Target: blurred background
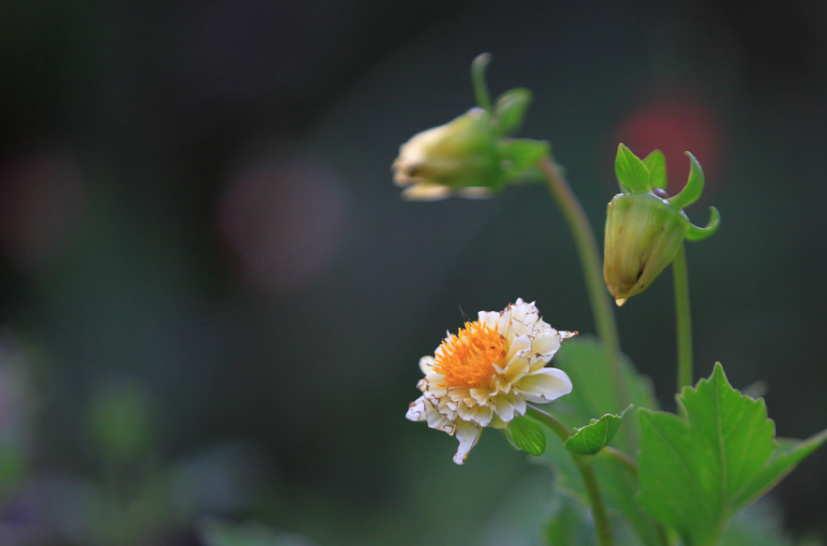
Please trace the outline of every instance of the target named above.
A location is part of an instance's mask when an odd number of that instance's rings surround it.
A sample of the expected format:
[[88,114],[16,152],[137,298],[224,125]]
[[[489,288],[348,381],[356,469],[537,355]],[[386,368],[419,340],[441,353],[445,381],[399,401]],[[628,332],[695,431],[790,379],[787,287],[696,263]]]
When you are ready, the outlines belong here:
[[[672,191],[685,183],[690,149],[704,166],[708,182],[702,199],[687,211],[694,224],[706,225],[710,204],[722,212],[722,227],[712,239],[688,248],[698,378],[720,360],[736,388],[762,381],[779,436],[805,438],[827,426],[827,287],[827,183],[827,4],[819,0],[713,0],[554,2],[535,0],[322,0],[315,2],[236,0],[145,2],[4,0],[0,10],[0,544],[20,545],[215,545],[239,536],[290,545],[534,544],[539,506],[547,502],[552,477],[489,430],[463,468],[451,463],[456,440],[403,419],[408,403],[417,397],[418,360],[478,310],[499,310],[519,297],[536,302],[548,322],[561,329],[594,332],[576,253],[563,220],[542,187],[513,187],[498,200],[403,203],[389,171],[400,144],[416,132],[446,122],[472,106],[469,63],[481,51],[495,54],[488,81],[494,95],[517,85],[533,89],[536,98],[520,136],[550,140],[601,241],[605,207],[617,190],[612,164],[619,140],[643,157],[656,146],[666,153]],[[648,291],[617,310],[624,350],[653,383],[665,409],[674,409],[674,329],[670,274],[666,273]],[[821,449],[772,492],[791,534],[826,533],[827,450]]]

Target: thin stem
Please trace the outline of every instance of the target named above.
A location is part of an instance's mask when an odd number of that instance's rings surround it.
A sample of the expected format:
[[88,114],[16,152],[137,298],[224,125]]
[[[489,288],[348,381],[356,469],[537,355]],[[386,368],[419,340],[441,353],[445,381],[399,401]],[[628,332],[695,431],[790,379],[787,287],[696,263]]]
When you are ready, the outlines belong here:
[[557,435],[563,443],[570,438],[570,432],[568,427],[552,415],[531,405],[527,405],[527,416],[544,425]]
[[[587,491],[592,509],[598,542],[599,546],[613,546],[613,541],[610,523],[594,469],[591,464],[592,457],[571,453],[574,462],[580,473]],[[553,432],[564,442],[570,437],[569,429],[555,417],[539,409],[529,405],[527,409],[526,415],[543,424]]]
[[638,466],[634,458],[622,451],[611,446],[605,446],[597,455],[607,459],[611,459],[617,462],[627,469],[635,478],[637,478]]
[[693,366],[692,333],[687,264],[684,244],[682,244],[672,264],[673,271],[677,335],[678,359],[678,393],[686,386],[691,386],[693,379]]
[[614,543],[608,517],[598,484],[594,470],[587,457],[576,455],[574,458],[575,463],[579,470],[584,481],[592,508],[598,542],[599,546],[610,546]]
[[557,203],[567,222],[576,245],[586,282],[590,302],[594,315],[598,335],[602,340],[614,363],[620,350],[619,341],[613,308],[603,280],[601,257],[593,230],[583,209],[556,163],[546,156],[540,160],[538,166],[546,177],[550,192]]

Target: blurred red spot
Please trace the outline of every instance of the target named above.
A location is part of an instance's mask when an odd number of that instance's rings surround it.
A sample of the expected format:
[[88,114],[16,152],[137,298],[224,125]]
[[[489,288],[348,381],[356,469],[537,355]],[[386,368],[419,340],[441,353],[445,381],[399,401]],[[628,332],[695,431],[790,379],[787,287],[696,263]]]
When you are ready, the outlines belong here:
[[704,196],[716,185],[722,137],[720,128],[709,108],[697,99],[686,97],[669,97],[651,101],[634,111],[619,127],[616,140],[625,144],[637,155],[642,158],[655,149],[660,149],[665,154],[669,181],[667,190],[670,195],[678,193],[685,185],[689,170],[689,160],[683,153],[688,150],[696,157],[704,169],[707,185]]
[[348,200],[338,175],[318,161],[308,157],[298,158],[267,157],[247,164],[231,180],[219,209],[219,227],[223,236],[240,260],[247,278],[266,291],[280,292],[300,288],[312,283],[331,261],[342,241]]
[[58,150],[51,150],[17,158],[0,167],[0,242],[12,260],[21,268],[34,267],[58,253],[67,246],[79,223],[84,197],[84,181],[77,160],[72,154]]

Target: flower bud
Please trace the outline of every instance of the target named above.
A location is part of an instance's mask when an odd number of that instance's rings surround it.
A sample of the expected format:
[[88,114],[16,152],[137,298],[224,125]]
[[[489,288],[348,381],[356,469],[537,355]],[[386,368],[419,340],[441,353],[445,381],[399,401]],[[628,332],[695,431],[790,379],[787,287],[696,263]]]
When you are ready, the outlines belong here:
[[604,278],[608,288],[618,305],[622,305],[628,298],[644,291],[675,258],[685,239],[696,241],[708,237],[717,230],[720,218],[717,210],[712,206],[710,223],[704,229],[692,225],[682,209],[699,198],[704,187],[704,176],[700,165],[691,153],[687,152],[691,165],[689,180],[683,190],[673,197],[666,197],[666,166],[663,154],[657,149],[642,161],[621,143],[616,160],[616,173],[623,193],[616,195],[608,205],[605,233],[604,264]]
[[673,260],[681,246],[689,228],[689,220],[683,212],[674,208],[664,199],[650,193],[618,194],[608,205],[605,236],[604,276],[608,289],[617,302],[621,304],[627,299],[644,291]]
[[393,162],[394,181],[397,186],[406,187],[402,196],[412,200],[433,200],[445,198],[455,193],[465,197],[487,197],[503,187],[505,172],[502,167],[502,159],[498,151],[497,138],[489,113],[483,109],[475,107],[448,123],[419,133],[401,146],[399,157]]

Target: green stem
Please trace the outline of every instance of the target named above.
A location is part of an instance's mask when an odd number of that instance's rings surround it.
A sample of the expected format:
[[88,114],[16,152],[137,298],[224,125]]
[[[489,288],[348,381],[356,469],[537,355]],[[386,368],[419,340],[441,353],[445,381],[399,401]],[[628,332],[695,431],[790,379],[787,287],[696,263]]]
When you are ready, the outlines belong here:
[[615,461],[625,468],[633,476],[637,478],[638,467],[635,459],[626,453],[611,446],[606,446],[596,455]]
[[673,272],[677,333],[678,363],[678,393],[686,386],[691,386],[693,381],[692,329],[687,264],[685,250],[686,245],[682,244],[673,262]]
[[[566,220],[575,242],[584,274],[589,298],[594,315],[598,336],[602,339],[611,362],[615,362],[620,349],[616,323],[611,301],[603,279],[601,257],[593,230],[584,211],[557,164],[548,157],[544,157],[538,164],[548,183],[549,190]],[[622,405],[626,396],[619,401]]]
[[550,429],[563,442],[569,439],[571,434],[568,427],[552,415],[531,405],[527,405],[526,417],[527,416],[531,418]]
[[[592,509],[598,542],[598,546],[613,546],[612,534],[608,516],[594,469],[591,464],[592,457],[571,453],[574,462],[580,473],[587,491]],[[564,442],[571,436],[567,427],[555,417],[539,409],[529,405],[527,409],[526,415],[546,426]]]
[[[602,272],[602,262],[595,236],[584,210],[565,178],[558,165],[547,155],[539,161],[538,166],[545,176],[549,190],[566,220],[576,246],[585,278],[587,290],[596,325],[597,334],[603,342],[604,355],[607,361],[612,364],[617,410],[628,407],[630,401],[619,360],[620,347],[618,332],[612,302],[605,284]],[[631,428],[627,427],[624,433],[629,447],[635,446]]]

